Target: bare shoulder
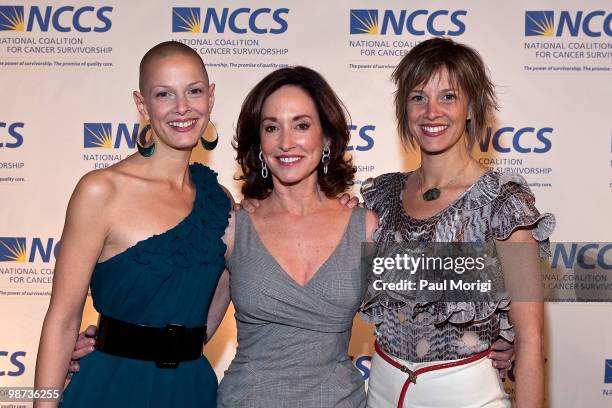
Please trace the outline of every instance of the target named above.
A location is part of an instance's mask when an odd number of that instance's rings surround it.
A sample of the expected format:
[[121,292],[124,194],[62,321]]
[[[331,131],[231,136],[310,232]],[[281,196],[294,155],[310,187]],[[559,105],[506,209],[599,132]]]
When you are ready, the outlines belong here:
[[105,204],[110,201],[115,191],[118,184],[118,181],[114,171],[109,169],[102,169],[92,171],[84,175],[79,181],[76,186],[73,194],[71,200],[78,202],[82,201],[91,202],[95,202],[99,204]]
[[81,237],[86,233],[88,238],[95,236],[101,237],[106,235],[110,226],[109,222],[108,209],[116,196],[116,192],[118,183],[112,176],[112,172],[107,169],[91,171],[80,178],[75,188],[69,201],[66,213],[66,219],[63,236],[63,241],[70,237],[72,232],[76,231]]
[[102,201],[108,204],[112,201],[116,201],[121,198],[130,197],[130,192],[134,192],[137,186],[142,187],[147,182],[147,178],[140,166],[134,165],[134,161],[131,156],[126,159],[120,161],[107,168],[94,170],[84,175],[79,182],[75,190],[87,197]]

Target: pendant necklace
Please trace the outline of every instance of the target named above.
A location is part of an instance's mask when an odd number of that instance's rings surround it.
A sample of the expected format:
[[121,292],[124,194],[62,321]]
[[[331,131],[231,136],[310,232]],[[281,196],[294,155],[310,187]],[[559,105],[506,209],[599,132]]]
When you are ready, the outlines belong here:
[[438,199],[441,194],[440,189],[447,186],[458,178],[463,172],[469,164],[470,160],[468,160],[455,177],[454,177],[449,181],[443,185],[438,185],[440,186],[430,188],[423,193],[423,183],[424,185],[422,166],[419,171],[420,179],[420,190],[422,197],[424,201],[433,201]]

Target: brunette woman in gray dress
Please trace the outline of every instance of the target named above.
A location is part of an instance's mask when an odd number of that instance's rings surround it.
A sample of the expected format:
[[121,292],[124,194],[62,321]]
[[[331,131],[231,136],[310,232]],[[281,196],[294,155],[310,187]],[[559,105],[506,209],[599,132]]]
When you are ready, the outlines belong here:
[[236,311],[238,346],[236,355],[220,384],[218,407],[302,407],[306,408],[341,407],[365,407],[365,393],[363,379],[347,354],[352,323],[366,289],[366,275],[360,265],[361,243],[366,241],[377,224],[375,214],[363,209],[348,209],[335,198],[352,184],[354,168],[344,155],[350,135],[341,103],[324,79],[313,71],[302,66],[274,71],[257,84],[244,101],[238,122],[235,143],[245,182],[242,189],[244,196],[261,200],[258,211],[251,215],[243,211],[236,212],[233,248],[228,263],[231,293]]

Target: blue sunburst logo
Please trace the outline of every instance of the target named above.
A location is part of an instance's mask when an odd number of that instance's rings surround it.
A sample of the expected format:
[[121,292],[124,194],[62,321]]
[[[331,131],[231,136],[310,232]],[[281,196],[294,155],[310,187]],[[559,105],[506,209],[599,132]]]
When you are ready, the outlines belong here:
[[612,360],[608,359],[605,362],[605,366],[604,383],[612,383]]
[[84,148],[112,148],[113,146],[112,132],[111,123],[85,123],[83,132],[84,142]]
[[366,34],[375,35],[379,33],[378,18],[378,10],[352,9],[350,12],[350,34]]
[[25,31],[24,6],[0,6],[0,31]]
[[18,262],[23,263],[27,262],[26,239],[25,237],[0,237],[0,262]]
[[172,15],[172,32],[184,32],[201,33],[202,29],[200,15],[200,8],[190,8],[174,7]]
[[525,11],[525,36],[539,36],[552,37],[555,35],[554,22],[554,11]]

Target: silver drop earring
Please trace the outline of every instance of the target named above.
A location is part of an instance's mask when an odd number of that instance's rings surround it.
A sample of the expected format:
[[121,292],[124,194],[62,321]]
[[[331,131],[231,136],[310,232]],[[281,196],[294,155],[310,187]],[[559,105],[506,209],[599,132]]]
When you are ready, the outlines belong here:
[[330,161],[330,154],[331,152],[329,144],[326,144],[323,150],[323,154],[321,160],[322,165],[323,163],[323,173],[326,174],[328,173],[328,165]]
[[268,176],[268,170],[266,162],[264,161],[263,154],[263,153],[260,147],[259,159],[261,162],[261,166],[262,166],[261,170],[261,174],[262,178],[266,179]]

